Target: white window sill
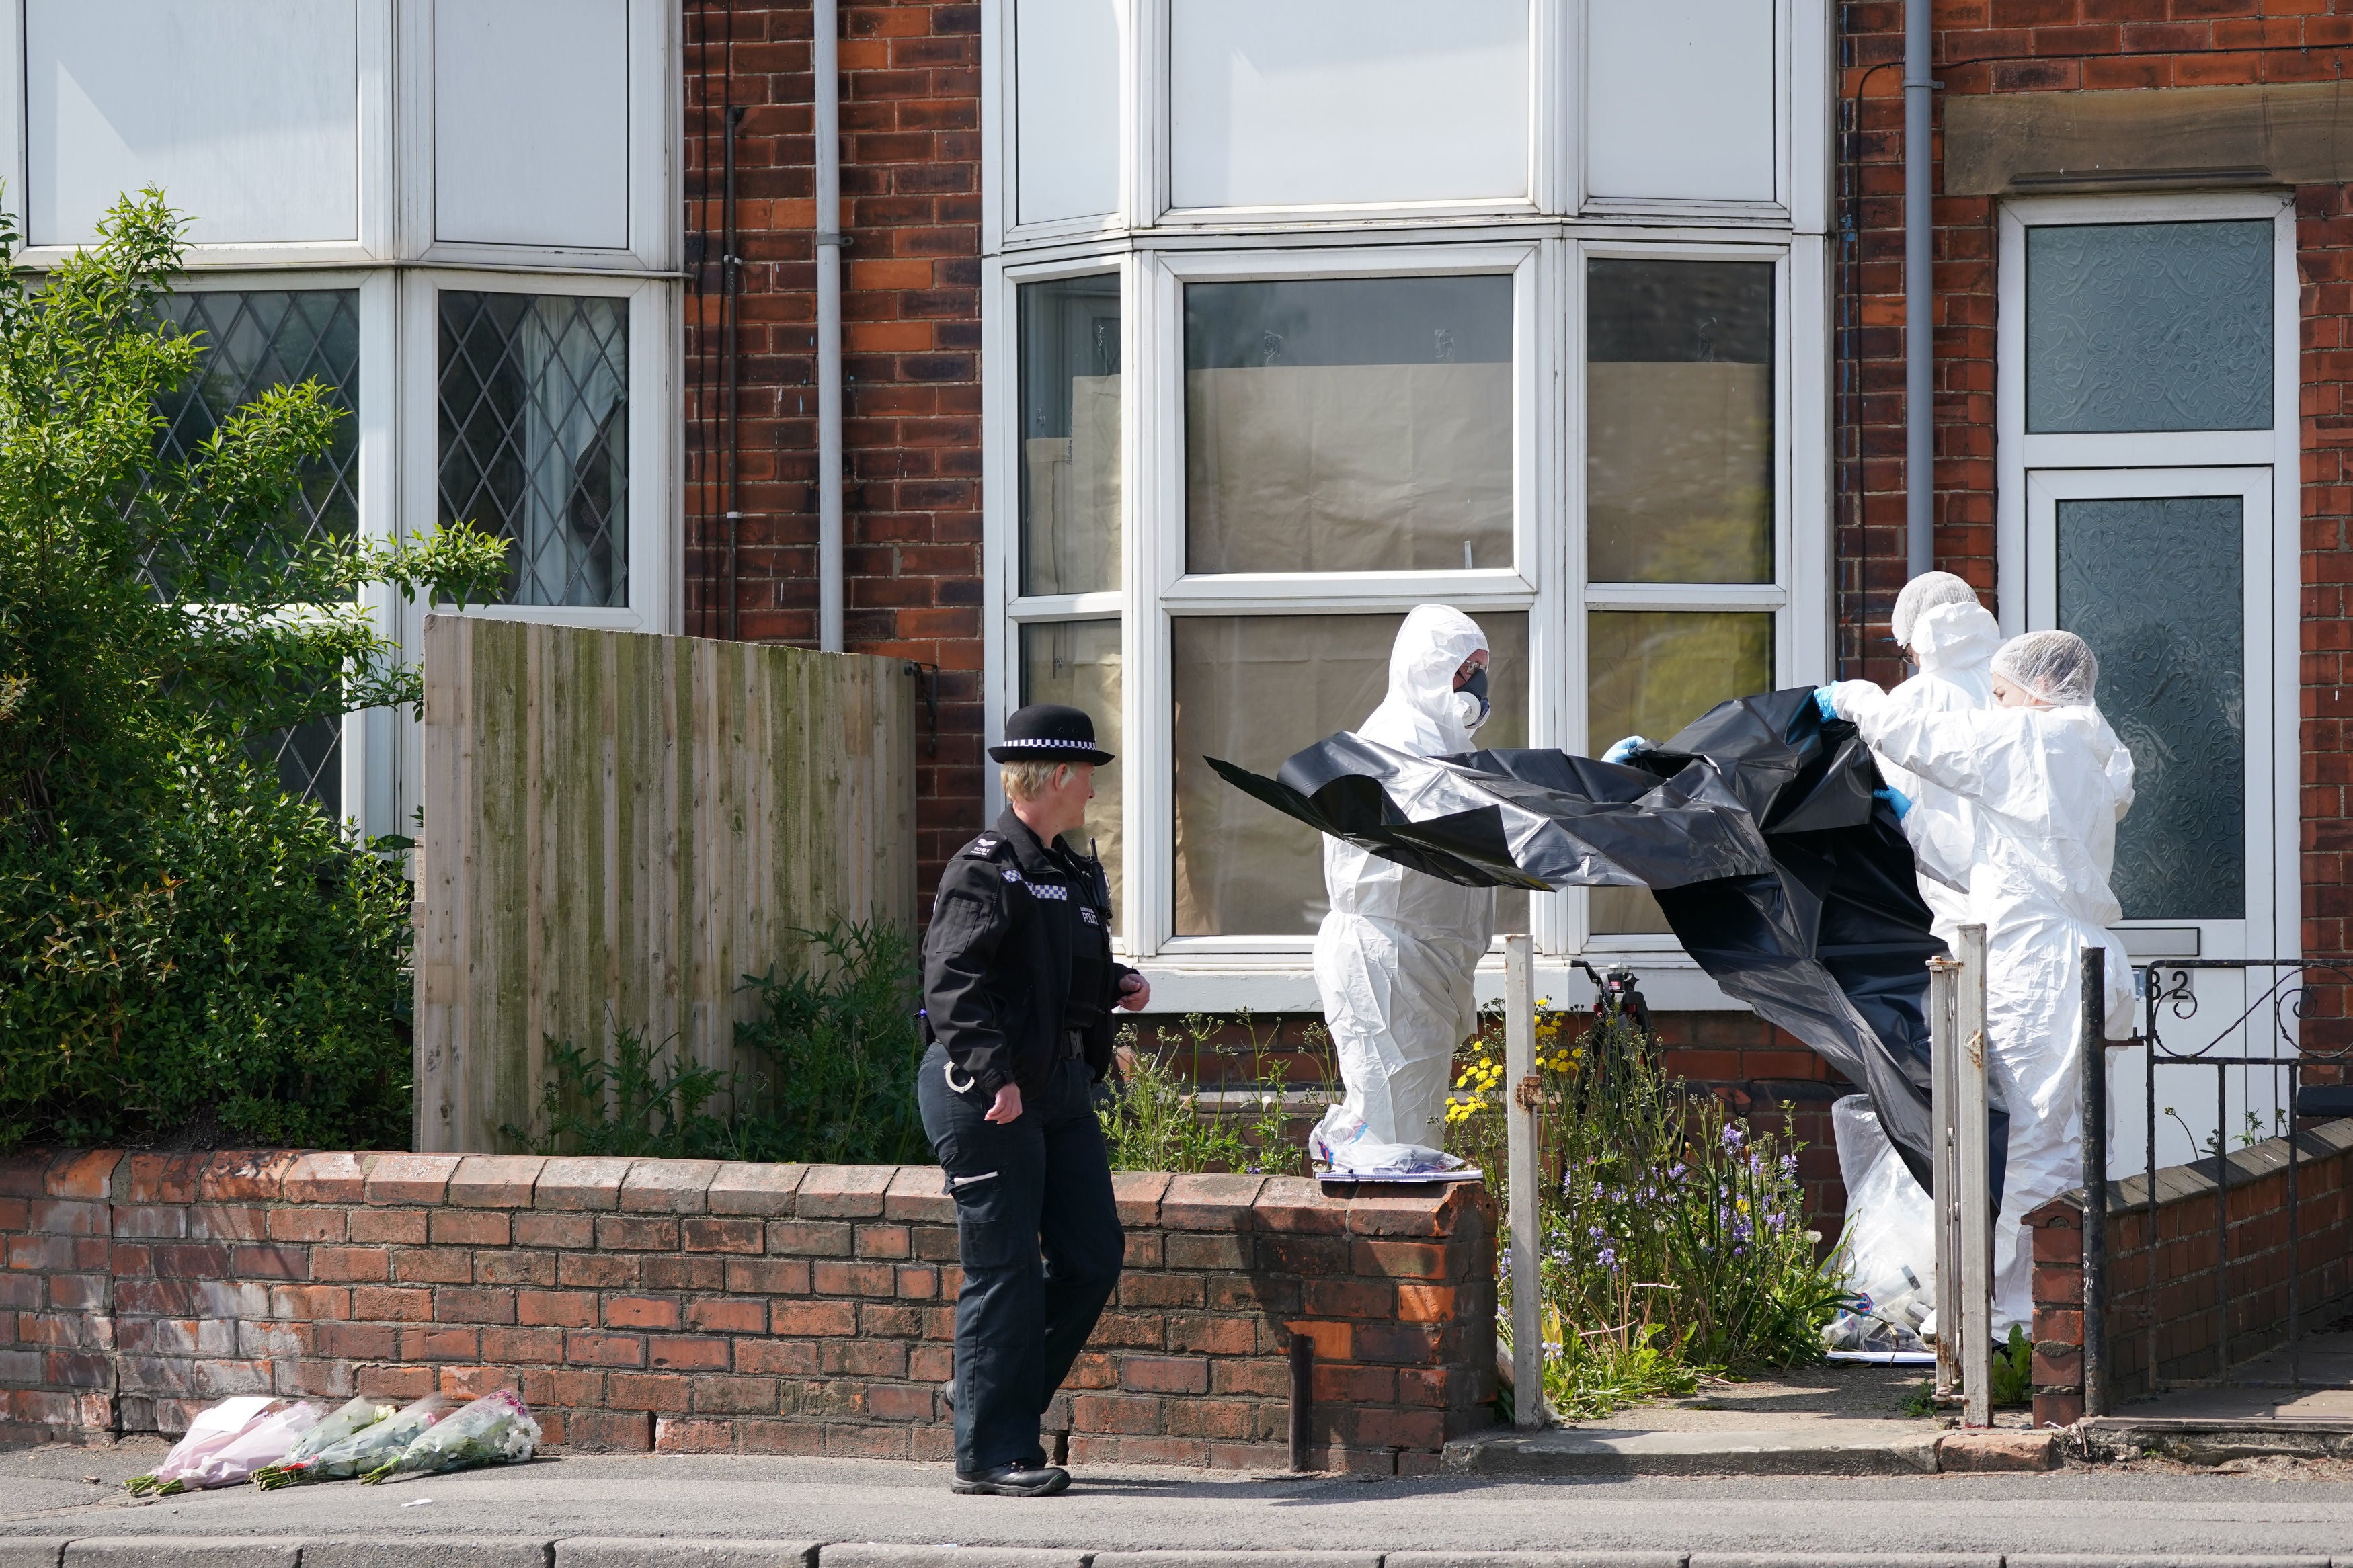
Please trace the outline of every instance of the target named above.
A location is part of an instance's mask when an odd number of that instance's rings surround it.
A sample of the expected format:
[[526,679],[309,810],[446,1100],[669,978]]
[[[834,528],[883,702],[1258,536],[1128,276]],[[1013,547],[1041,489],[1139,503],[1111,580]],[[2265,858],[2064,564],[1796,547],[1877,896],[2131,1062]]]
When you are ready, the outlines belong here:
[[[1154,989],[1147,1015],[1160,1016],[1198,1012],[1319,1013],[1322,1006],[1312,970],[1304,955],[1257,960],[1206,955],[1195,958],[1161,957],[1142,961],[1138,966]],[[1598,970],[1620,963],[1634,970],[1648,1005],[1656,1011],[1748,1011],[1727,996],[1686,956],[1679,952],[1591,953],[1585,956]],[[1593,994],[1592,984],[1565,959],[1539,954],[1535,975],[1536,993],[1558,1005],[1589,1008]],[[1482,963],[1474,982],[1481,1005],[1500,1005],[1504,984],[1500,951]]]

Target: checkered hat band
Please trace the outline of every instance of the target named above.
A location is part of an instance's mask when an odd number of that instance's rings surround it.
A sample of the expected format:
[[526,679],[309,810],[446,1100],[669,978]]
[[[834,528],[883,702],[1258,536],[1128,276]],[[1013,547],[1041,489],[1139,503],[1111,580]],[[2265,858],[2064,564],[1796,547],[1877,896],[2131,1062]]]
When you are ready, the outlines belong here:
[[1002,743],[1006,749],[1059,749],[1093,751],[1099,749],[1095,742],[1082,740],[1022,738],[1009,739]]

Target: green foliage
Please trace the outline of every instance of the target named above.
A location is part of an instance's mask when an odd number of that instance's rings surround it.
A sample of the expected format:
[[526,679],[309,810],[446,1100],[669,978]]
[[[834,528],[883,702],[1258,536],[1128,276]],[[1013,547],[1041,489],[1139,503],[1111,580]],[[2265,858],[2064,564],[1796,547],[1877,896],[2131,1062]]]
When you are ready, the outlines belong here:
[[2021,1325],[2012,1323],[2007,1343],[1995,1349],[1990,1358],[1989,1393],[1991,1404],[1997,1406],[2013,1406],[2031,1404],[2031,1346]]
[[640,1031],[618,1030],[610,1063],[570,1041],[547,1042],[547,1079],[541,1100],[542,1131],[536,1134],[510,1123],[500,1129],[535,1153],[695,1158],[729,1147],[727,1124],[702,1110],[725,1086],[725,1075],[716,1069],[691,1068],[664,1058],[662,1047],[648,1047]]
[[760,1016],[737,1027],[735,1041],[764,1059],[754,1094],[760,1110],[739,1131],[745,1157],[848,1163],[926,1163],[934,1157],[917,1110],[914,1079],[923,1049],[917,1020],[920,966],[914,936],[903,927],[879,922],[836,924],[807,935],[823,962],[779,979],[774,970],[746,981],[760,992]]
[[109,833],[67,828],[43,841],[0,837],[0,1147],[32,1139],[89,1145],[187,1130],[269,1144],[406,1148],[410,1134],[410,1049],[405,1027],[409,889],[394,863],[355,849],[335,826],[217,737],[187,741],[161,784],[162,809]]
[[395,869],[246,764],[245,742],[296,722],[417,696],[417,683],[356,597],[364,584],[463,598],[497,581],[503,545],[463,525],[396,545],[303,536],[293,502],[306,459],[324,447],[334,416],[317,384],[274,389],[231,415],[186,461],[160,458],[158,399],[192,374],[206,346],[157,312],[182,251],[182,222],[153,190],[121,202],[100,224],[101,241],[35,280],[15,269],[18,233],[0,216],[0,1146],[29,1137],[134,1142],[176,1131],[250,1141],[406,1144],[408,1116],[403,992],[407,899]]
[[[685,1065],[671,1040],[649,1047],[637,1031],[618,1030],[610,1060],[572,1041],[550,1041],[539,1120],[533,1130],[505,1124],[501,1131],[534,1152],[839,1163],[924,1163],[933,1157],[916,1105],[914,1079],[923,1049],[915,1016],[918,973],[913,936],[902,926],[841,921],[807,936],[821,963],[813,970],[745,977],[760,995],[760,1015],[736,1026],[735,1044],[762,1058],[762,1070],[751,1075]],[[723,1116],[707,1109],[716,1102],[732,1108]]]
[[[1247,1079],[1221,1086],[1218,1105],[1204,1104],[1200,1059],[1224,1021],[1203,1013],[1186,1016],[1175,1047],[1156,1028],[1152,1049],[1141,1047],[1134,1026],[1121,1029],[1113,1086],[1098,1108],[1113,1170],[1184,1173],[1212,1172],[1304,1175],[1310,1168],[1304,1142],[1286,1086],[1290,1063],[1271,1052],[1279,1028],[1270,1026],[1262,1035],[1253,1016],[1244,1010],[1238,1021],[1249,1038]],[[1192,1068],[1181,1076],[1174,1064],[1189,1045]]]
[[[1843,1298],[1837,1268],[1815,1256],[1816,1235],[1805,1229],[1794,1148],[1728,1117],[1721,1101],[1664,1074],[1652,1040],[1621,1016],[1599,1017],[1580,1040],[1565,1039],[1567,1014],[1539,1014],[1540,1169],[1545,1173],[1542,1272],[1548,1399],[1563,1415],[1588,1419],[1641,1398],[1690,1392],[1700,1372],[1740,1373],[1817,1362],[1822,1353],[1820,1331]],[[1499,1204],[1505,1204],[1500,1022],[1490,1020],[1461,1058],[1450,1117],[1451,1147],[1483,1168]],[[1508,1328],[1509,1279],[1499,1320]]]

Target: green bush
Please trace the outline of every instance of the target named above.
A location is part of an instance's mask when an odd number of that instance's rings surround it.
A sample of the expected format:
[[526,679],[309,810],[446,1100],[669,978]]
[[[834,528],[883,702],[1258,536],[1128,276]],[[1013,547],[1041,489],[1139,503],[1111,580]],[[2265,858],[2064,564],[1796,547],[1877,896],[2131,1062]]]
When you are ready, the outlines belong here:
[[[1183,1173],[1208,1172],[1304,1175],[1310,1170],[1303,1134],[1286,1089],[1289,1063],[1269,1052],[1278,1031],[1261,1032],[1247,1009],[1238,1018],[1249,1039],[1247,1074],[1239,1085],[1220,1083],[1229,1099],[1237,1087],[1245,1103],[1239,1112],[1205,1106],[1201,1058],[1224,1021],[1211,1015],[1187,1015],[1175,1048],[1158,1028],[1149,1047],[1142,1046],[1134,1025],[1123,1026],[1110,1084],[1099,1100],[1099,1114],[1113,1170]],[[1190,1045],[1190,1070],[1180,1076],[1175,1064]],[[1324,1101],[1310,1096],[1317,1114]],[[1327,1078],[1336,1079],[1336,1069],[1327,1066]]]
[[266,1143],[406,1148],[410,1134],[410,1048],[406,1027],[408,887],[393,863],[355,848],[317,808],[290,797],[228,742],[197,737],[183,747],[159,783],[156,810],[106,832],[69,826],[42,842],[0,837],[0,930],[17,934],[0,945],[0,1147],[34,1139],[87,1145],[181,1132],[202,1143],[225,1139]]
[[153,190],[121,202],[100,224],[101,242],[37,279],[15,268],[20,237],[0,216],[0,1147],[29,1139],[406,1144],[409,1121],[404,986],[408,896],[385,845],[361,844],[248,765],[248,744],[269,731],[369,706],[417,700],[419,681],[357,594],[370,583],[462,601],[499,581],[503,544],[461,524],[399,543],[307,536],[294,499],[336,416],[318,384],[273,388],[227,416],[185,461],[160,457],[158,400],[197,371],[206,346],[158,310],[182,253],[182,222]]

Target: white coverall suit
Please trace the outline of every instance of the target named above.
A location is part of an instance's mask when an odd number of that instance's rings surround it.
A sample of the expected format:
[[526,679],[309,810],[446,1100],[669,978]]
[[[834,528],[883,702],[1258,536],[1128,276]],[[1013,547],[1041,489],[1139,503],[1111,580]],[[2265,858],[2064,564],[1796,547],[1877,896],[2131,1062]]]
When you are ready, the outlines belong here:
[[[1345,1108],[1362,1119],[1373,1141],[1441,1149],[1453,1052],[1477,1026],[1472,975],[1493,934],[1494,890],[1462,887],[1398,865],[1328,836],[1323,848],[1329,907],[1314,942],[1314,970],[1345,1091]],[[1424,604],[1409,613],[1392,647],[1387,697],[1356,732],[1367,741],[1429,758],[1469,752],[1482,705],[1477,698],[1455,690],[1454,677],[1467,659],[1488,645],[1472,618],[1451,607]]]
[[[1905,1267],[1923,1285],[1922,1304],[1933,1304],[1936,1249],[1931,1201],[1894,1154],[1875,1116],[1851,1113],[1839,1139],[1841,1170],[1850,1195],[1844,1232],[1857,1266],[1856,1288],[1885,1289]],[[1996,618],[1973,599],[1936,604],[1908,616],[1899,604],[1899,637],[1918,664],[1918,673],[1887,692],[1891,710],[1933,713],[1974,711],[1990,707],[1991,660],[2002,640]],[[1919,889],[1931,910],[1933,932],[1957,952],[1958,926],[1969,922],[1968,868],[1976,860],[1975,816],[1968,801],[1883,755],[1875,758],[1884,782],[1913,802],[1906,830],[1921,837]]]
[[[1968,803],[1976,816],[1977,862],[1968,868],[1966,919],[1987,927],[1989,1063],[2011,1117],[2001,1214],[1996,1226],[1994,1306],[1997,1318],[2021,1324],[2031,1322],[2031,1242],[2020,1223],[2028,1213],[2081,1181],[2081,1129],[2078,1075],[2080,952],[2093,943],[2106,950],[2107,1026],[2110,1038],[2130,1033],[2133,976],[2122,945],[2107,928],[2122,912],[2110,887],[2116,826],[2133,801],[2134,760],[2094,705],[1945,711],[1898,701],[1869,682],[1843,682],[1827,689],[1838,714],[1852,721],[1873,752]],[[1953,826],[1917,804],[1903,821],[1916,853],[1927,858]]]

